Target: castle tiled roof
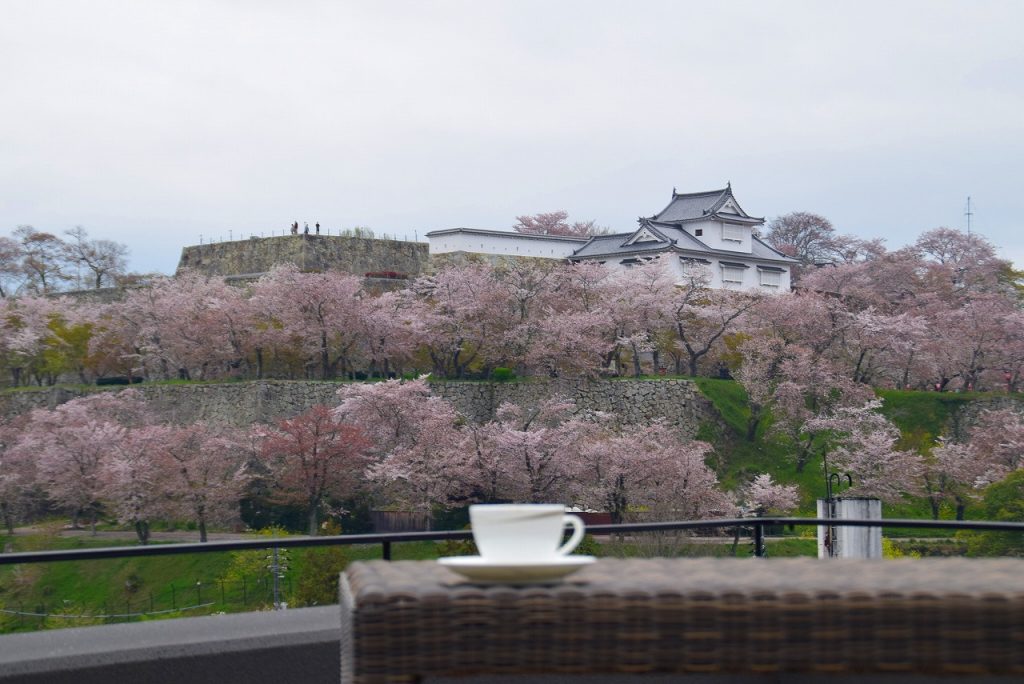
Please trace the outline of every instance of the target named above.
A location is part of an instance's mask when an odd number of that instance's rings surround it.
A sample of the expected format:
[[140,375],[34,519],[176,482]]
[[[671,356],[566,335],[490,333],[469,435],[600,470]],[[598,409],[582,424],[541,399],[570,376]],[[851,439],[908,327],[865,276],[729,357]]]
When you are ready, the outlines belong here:
[[[694,193],[678,193],[673,190],[672,200],[662,211],[649,218],[654,221],[665,223],[677,223],[705,219],[717,214],[722,218],[728,218],[745,223],[763,223],[763,218],[751,217],[744,212],[732,193],[731,184],[726,187],[721,189]],[[740,214],[726,213],[718,214],[730,199],[739,210]]]
[[[742,255],[732,251],[713,249],[678,226],[641,218],[640,228],[632,233],[622,233],[595,236],[573,253],[571,259],[602,258],[610,258],[635,254],[653,254],[671,250],[685,255],[735,258]],[[744,255],[751,259],[787,263],[797,262],[772,248],[755,236],[751,237],[751,252]],[[630,243],[630,239],[639,232],[645,230],[661,239]]]

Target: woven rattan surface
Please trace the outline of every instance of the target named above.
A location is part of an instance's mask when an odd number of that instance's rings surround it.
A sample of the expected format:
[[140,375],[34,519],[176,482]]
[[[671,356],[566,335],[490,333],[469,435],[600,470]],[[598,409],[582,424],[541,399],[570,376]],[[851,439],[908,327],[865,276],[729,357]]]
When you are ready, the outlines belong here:
[[343,682],[363,684],[414,679],[421,676],[546,673],[756,673],[789,672],[821,673],[1024,674],[1024,561],[948,559],[879,561],[794,559],[603,559],[561,582],[538,586],[474,585],[432,561],[354,563],[341,579]]

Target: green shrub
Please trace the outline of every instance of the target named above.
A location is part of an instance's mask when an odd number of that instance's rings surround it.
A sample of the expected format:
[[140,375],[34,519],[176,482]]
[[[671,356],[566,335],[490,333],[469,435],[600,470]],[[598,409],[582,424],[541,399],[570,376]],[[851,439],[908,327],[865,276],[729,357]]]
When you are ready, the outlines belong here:
[[497,367],[492,370],[491,375],[491,379],[496,382],[507,382],[516,379],[516,374],[512,369],[503,367]]
[[293,596],[294,603],[298,606],[312,606],[338,603],[339,575],[347,567],[349,560],[343,548],[339,546],[309,549],[304,552],[302,567]]
[[573,552],[573,554],[578,555],[599,556],[603,555],[603,549],[602,544],[597,541],[595,537],[587,533]]
[[[994,521],[1019,522],[1024,521],[1024,470],[1017,470],[1004,479],[991,485],[985,490],[982,506],[982,517],[987,520]],[[957,537],[967,539],[968,556],[1024,556],[1024,534],[1013,532],[993,532],[959,532]]]

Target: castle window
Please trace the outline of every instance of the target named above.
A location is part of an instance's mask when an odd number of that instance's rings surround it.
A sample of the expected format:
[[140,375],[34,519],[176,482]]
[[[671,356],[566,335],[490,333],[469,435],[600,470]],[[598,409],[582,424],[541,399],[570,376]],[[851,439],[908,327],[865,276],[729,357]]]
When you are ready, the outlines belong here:
[[737,285],[742,284],[743,280],[744,269],[742,267],[722,265],[722,280],[724,284]]
[[772,267],[758,267],[759,277],[759,283],[762,287],[778,289],[781,285],[783,269]]
[[723,224],[722,229],[722,237],[723,241],[738,242],[742,242],[744,237],[744,232],[742,226]]
[[695,235],[699,237],[703,235],[703,230],[702,228],[698,228],[696,229],[695,230]]

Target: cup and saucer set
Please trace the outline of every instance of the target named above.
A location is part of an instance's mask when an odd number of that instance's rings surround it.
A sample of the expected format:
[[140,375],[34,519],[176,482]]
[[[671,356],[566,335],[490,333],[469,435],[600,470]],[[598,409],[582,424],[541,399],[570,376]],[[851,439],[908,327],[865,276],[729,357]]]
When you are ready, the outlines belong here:
[[[578,516],[566,513],[564,505],[555,504],[493,504],[470,506],[470,517],[472,535],[481,555],[438,558],[440,564],[474,582],[544,583],[559,579],[595,562],[595,556],[570,555],[584,537],[584,523]],[[569,541],[559,547],[566,525],[574,527]]]

